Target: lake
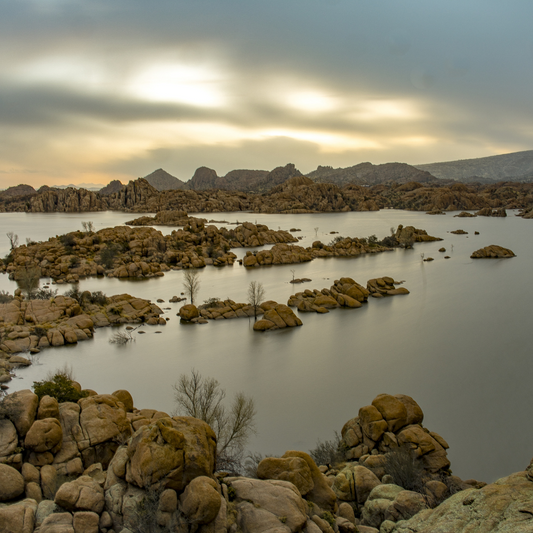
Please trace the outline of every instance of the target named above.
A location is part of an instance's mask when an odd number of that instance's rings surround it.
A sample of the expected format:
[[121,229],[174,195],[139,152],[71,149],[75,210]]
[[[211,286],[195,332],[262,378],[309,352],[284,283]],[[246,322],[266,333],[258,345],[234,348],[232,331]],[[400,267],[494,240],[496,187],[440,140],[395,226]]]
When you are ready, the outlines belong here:
[[[383,210],[378,212],[288,215],[213,213],[196,215],[207,219],[263,223],[274,229],[300,228],[301,244],[308,247],[317,238],[327,243],[336,235],[364,237],[375,234],[381,239],[399,224],[413,225],[445,240],[440,242],[415,244],[414,250],[401,250],[349,259],[319,259],[303,264],[264,267],[249,270],[237,264],[224,268],[207,267],[201,271],[199,302],[213,296],[246,302],[249,281],[261,281],[267,298],[285,303],[290,295],[305,288],[329,288],[334,280],[347,275],[365,286],[368,279],[386,275],[404,281],[411,294],[370,301],[358,310],[336,309],[325,315],[299,313],[303,327],[264,333],[253,332],[250,320],[213,321],[205,325],[181,325],[176,314],[181,304],[160,304],[170,319],[164,327],[143,326],[146,335],[135,334],[136,342],[120,347],[108,343],[114,329],[97,329],[94,340],[41,352],[32,366],[18,371],[9,391],[27,388],[47,373],[68,363],[83,386],[105,394],[124,387],[132,393],[137,408],[154,408],[171,413],[174,409],[173,386],[180,374],[196,369],[203,375],[216,378],[230,397],[239,390],[254,398],[257,410],[257,435],[250,440],[249,450],[280,455],[290,449],[309,451],[320,440],[328,439],[380,393],[411,395],[425,412],[424,426],[442,435],[450,445],[448,452],[453,472],[464,479],[474,478],[489,482],[527,467],[532,456],[533,428],[529,422],[533,416],[530,290],[528,286],[533,260],[533,222],[516,217],[510,210],[507,218],[453,218],[453,213],[434,216],[413,212]],[[27,237],[38,240],[81,228],[81,221],[92,220],[98,229],[119,224],[141,215],[107,211],[103,213],[49,214],[1,213],[2,235],[13,230],[23,243]],[[183,271],[173,271],[160,278],[141,281],[123,281],[103,278],[81,280],[80,289],[100,290],[109,295],[125,292],[148,299],[169,298],[182,292]],[[504,260],[471,260],[470,253],[492,243],[512,249],[518,257]],[[0,288],[12,292],[17,284],[0,275]],[[291,285],[293,275],[313,279],[310,283]],[[3,256],[10,249],[7,238],[0,237],[0,252]],[[462,227],[469,235],[455,235],[448,232]],[[422,254],[435,258],[434,262],[422,262]],[[233,251],[242,258],[244,248]],[[58,286],[60,294],[70,287]],[[160,228],[167,234],[174,228]],[[437,251],[443,245],[446,254]]]

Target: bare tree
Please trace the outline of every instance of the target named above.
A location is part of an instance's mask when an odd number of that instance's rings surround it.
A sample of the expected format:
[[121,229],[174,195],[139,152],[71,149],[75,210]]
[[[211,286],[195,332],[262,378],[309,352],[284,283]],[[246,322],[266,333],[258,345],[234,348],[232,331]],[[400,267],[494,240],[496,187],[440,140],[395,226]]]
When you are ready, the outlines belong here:
[[213,378],[203,378],[198,371],[193,369],[190,376],[182,374],[177,383],[173,387],[175,391],[175,399],[178,413],[204,420],[215,432],[217,439],[217,458],[218,464],[235,464],[235,458],[241,458],[248,438],[255,432],[255,421],[256,412],[253,399],[246,396],[242,393],[237,393],[228,410],[223,404],[226,394],[225,390],[221,388],[219,382]]
[[318,236],[318,233],[319,227],[315,227],[314,229],[315,233],[315,238],[319,237]]
[[257,309],[263,301],[265,296],[265,292],[263,286],[261,282],[251,281],[248,290],[248,303],[253,307],[254,311],[254,320],[258,319],[257,318]]
[[18,270],[16,274],[16,280],[18,284],[22,291],[26,293],[28,300],[33,299],[36,291],[39,287],[40,283],[40,276],[41,272],[39,267],[34,266],[30,267],[24,267]]
[[92,221],[82,221],[81,224],[83,229],[85,233],[90,233],[94,232],[94,225]]
[[11,231],[11,232],[6,233],[6,235],[8,238],[10,242],[10,245],[11,251],[15,249],[18,245],[19,239],[18,235]]
[[199,272],[194,269],[189,269],[185,271],[183,285],[185,294],[190,298],[192,304],[194,304],[194,301],[198,293],[200,287]]

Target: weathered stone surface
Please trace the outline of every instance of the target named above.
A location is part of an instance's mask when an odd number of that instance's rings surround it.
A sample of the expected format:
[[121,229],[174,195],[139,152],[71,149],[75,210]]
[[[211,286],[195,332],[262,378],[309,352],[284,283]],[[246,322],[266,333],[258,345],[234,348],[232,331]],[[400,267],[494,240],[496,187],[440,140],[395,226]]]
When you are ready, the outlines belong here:
[[275,479],[288,481],[294,484],[298,489],[301,495],[303,496],[313,489],[314,485],[310,468],[305,460],[297,457],[279,458],[268,457],[262,460],[259,464],[257,470],[257,477],[260,479]]
[[[307,521],[307,506],[292,483],[279,480],[259,480],[247,478],[228,478],[227,483],[234,489],[238,512],[238,519],[243,531],[268,531],[267,525],[272,528],[276,525],[279,529],[270,529],[274,531],[300,531]],[[280,521],[278,517],[284,517],[284,522]]]
[[54,499],[55,503],[65,509],[72,511],[76,511],[80,510],[101,513],[104,507],[104,492],[100,484],[90,477],[84,475],[71,482],[65,483],[59,487]]
[[26,448],[35,452],[40,453],[49,451],[52,453],[56,453],[61,447],[63,436],[61,425],[59,421],[55,418],[45,418],[34,422],[26,435],[24,444]]
[[71,513],[54,513],[47,516],[42,523],[39,533],[76,533],[73,527],[73,517]]
[[35,515],[37,508],[36,502],[28,499],[23,501],[6,507],[0,508],[0,533],[33,533],[35,522]]
[[49,465],[44,465],[41,469],[40,473],[41,483],[41,487],[43,495],[45,499],[53,500],[55,496],[57,488],[57,471],[53,466]]
[[363,407],[359,411],[359,422],[362,430],[365,435],[374,442],[378,441],[383,434],[388,428],[388,423],[384,420],[382,415],[376,407],[372,405]]
[[180,498],[180,508],[187,518],[192,524],[207,524],[211,522],[215,519],[219,512],[221,504],[221,498],[216,481],[206,476],[199,476],[191,481],[187,486]]
[[79,402],[81,408],[80,419],[80,425],[84,436],[84,440],[78,443],[81,450],[89,446],[94,446],[104,442],[116,439],[120,440],[131,435],[131,427],[128,420],[122,403],[115,397],[111,395],[97,395],[81,399]]
[[422,424],[424,415],[422,410],[415,400],[411,397],[406,395],[398,394],[393,396],[402,402],[406,408],[407,414],[407,420],[406,425],[417,424]]
[[50,396],[43,396],[39,403],[37,414],[37,419],[54,418],[59,419],[59,405],[57,399],[53,398]]
[[111,394],[116,397],[119,401],[123,403],[125,408],[126,412],[132,412],[134,408],[134,404],[133,399],[129,391],[121,389],[116,391]]
[[380,485],[380,481],[374,473],[363,466],[357,465],[350,465],[343,469],[335,478],[333,486],[333,490],[339,499],[345,501],[357,501],[358,504],[363,505],[374,487]]
[[407,424],[407,411],[405,405],[398,399],[393,396],[386,394],[380,394],[372,401],[372,405],[376,407],[388,424],[388,431],[395,432],[402,427]]
[[400,520],[407,520],[423,510],[427,508],[426,500],[422,494],[415,492],[406,490],[399,493],[388,509],[386,519],[392,520],[396,522]]
[[8,419],[0,419],[0,458],[9,456],[14,453],[18,445],[18,437],[16,429],[13,423]]
[[126,467],[126,478],[128,482],[133,483],[139,487],[148,487],[161,483],[166,487],[181,491],[194,478],[200,476],[212,476],[215,462],[216,438],[211,428],[204,422],[191,417],[160,418],[149,425],[143,426],[137,430],[128,446],[128,452],[129,461]]
[[99,524],[100,518],[98,514],[94,512],[86,511],[80,511],[74,513],[73,518],[73,525],[75,533],[99,533]]
[[0,404],[0,418],[7,418],[14,424],[20,437],[24,437],[34,422],[39,401],[37,395],[29,390],[21,390],[8,395]]
[[14,467],[4,464],[0,464],[0,502],[9,501],[19,496],[24,493],[24,478]]
[[336,496],[329,484],[325,476],[321,473],[316,464],[309,454],[299,451],[286,451],[282,458],[294,457],[303,459],[307,464],[311,473],[311,476],[314,486],[306,495],[307,500],[316,504],[324,510],[334,510],[336,502]]

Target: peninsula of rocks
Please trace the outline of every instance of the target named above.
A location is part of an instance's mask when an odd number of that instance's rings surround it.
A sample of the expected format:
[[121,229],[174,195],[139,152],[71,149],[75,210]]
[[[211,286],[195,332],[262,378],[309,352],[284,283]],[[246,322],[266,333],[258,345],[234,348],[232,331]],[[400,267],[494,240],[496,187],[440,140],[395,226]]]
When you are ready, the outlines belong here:
[[[246,473],[218,470],[216,433],[204,421],[186,416],[172,416],[152,408],[137,408],[129,391],[121,389],[107,395],[83,389],[78,382],[69,383],[82,397],[76,403],[24,390],[10,394],[0,404],[0,530],[12,533],[130,533],[141,531],[216,533],[258,533],[268,531],[283,533],[426,533],[440,531],[482,533],[488,526],[497,531],[529,531],[532,525],[530,507],[533,496],[533,473],[531,467],[489,485],[473,479],[464,481],[451,473],[445,438],[424,426],[424,413],[416,401],[407,395],[379,394],[369,405],[359,408],[341,430],[341,442],[335,455],[317,464],[309,453],[289,450],[280,457],[265,457]],[[412,475],[401,476],[406,468]]]

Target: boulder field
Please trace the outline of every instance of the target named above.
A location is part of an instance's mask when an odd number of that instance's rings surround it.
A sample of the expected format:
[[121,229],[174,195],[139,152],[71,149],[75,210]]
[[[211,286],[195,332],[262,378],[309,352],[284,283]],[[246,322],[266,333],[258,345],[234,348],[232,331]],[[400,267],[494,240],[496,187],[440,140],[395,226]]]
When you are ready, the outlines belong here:
[[[128,390],[118,390],[108,395],[89,390],[79,402],[59,402],[47,395],[40,398],[28,389],[7,395],[0,404],[0,531],[8,533],[130,533],[148,531],[215,533],[262,533],[268,531],[283,533],[421,533],[438,532],[531,531],[533,524],[530,506],[533,498],[533,466],[489,485],[473,480],[463,481],[450,473],[444,438],[423,426],[423,411],[413,398],[403,395],[380,394],[343,427],[337,461],[317,465],[309,453],[290,449],[280,457],[263,457],[247,478],[234,472],[218,472],[216,466],[216,434],[205,422],[188,416],[172,416],[154,409],[137,409]],[[411,478],[400,475],[411,468]]]
[[124,324],[142,324],[163,326],[167,322],[162,316],[163,311],[156,305],[147,300],[124,294],[107,297],[103,295],[86,291],[78,294],[78,299],[67,296],[55,296],[46,300],[23,300],[19,289],[11,302],[0,304],[0,384],[11,380],[10,371],[17,366],[31,364],[30,360],[13,354],[22,352],[37,353],[44,348],[60,346],[67,344],[75,344],[93,337],[95,328]]
[[[6,272],[11,279],[20,280],[29,272],[36,271],[40,277],[50,277],[57,283],[77,283],[82,277],[101,276],[121,278],[146,278],[157,277],[172,269],[202,268],[208,265],[218,266],[233,265],[237,256],[231,252],[232,248],[273,245],[271,249],[254,252],[248,251],[241,263],[247,267],[263,265],[301,263],[321,257],[354,257],[363,254],[387,251],[396,246],[409,247],[414,243],[441,240],[411,226],[407,227],[399,226],[395,234],[381,242],[364,238],[336,237],[328,246],[317,240],[308,248],[289,244],[299,242],[290,232],[283,230],[272,230],[264,225],[245,222],[231,229],[206,224],[206,220],[188,216],[186,212],[159,212],[156,217],[143,217],[129,222],[136,227],[122,226],[84,232],[78,231],[51,238],[44,242],[32,242],[14,248],[7,257],[0,261],[0,272]],[[183,227],[166,236],[152,227],[143,227],[143,224],[162,223],[184,223]]]

